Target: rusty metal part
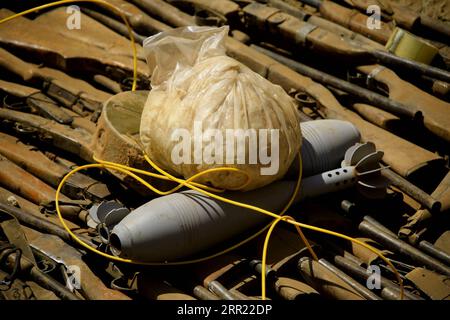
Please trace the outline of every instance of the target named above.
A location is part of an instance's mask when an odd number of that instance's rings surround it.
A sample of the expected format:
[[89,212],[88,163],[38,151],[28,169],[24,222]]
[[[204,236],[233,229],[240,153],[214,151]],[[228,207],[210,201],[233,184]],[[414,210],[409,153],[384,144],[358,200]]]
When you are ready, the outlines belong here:
[[420,21],[421,25],[425,27],[441,34],[448,38],[450,37],[450,28],[448,24],[436,19],[434,19],[424,14],[420,14]]
[[[161,18],[164,22],[169,24],[173,26],[182,26],[195,25],[195,20],[192,16],[188,15],[170,4],[162,0],[133,0],[133,2],[140,7],[145,11],[150,14]],[[162,29],[158,31],[163,31]]]
[[362,296],[366,299],[369,300],[383,300],[375,294],[366,287],[362,285],[358,282],[336,267],[331,263],[322,257],[320,260],[319,258],[319,263],[335,274],[354,289],[355,290]]
[[91,115],[83,116],[77,113],[70,109],[64,108],[65,112],[71,116],[73,120],[71,124],[69,125],[74,129],[78,129],[83,130],[92,135],[95,133],[96,129],[96,125],[93,121],[96,116],[96,112]]
[[[133,71],[133,64],[131,58],[118,55],[112,55],[108,52],[100,48],[67,38],[57,32],[60,26],[56,25],[51,26],[47,25],[43,25],[35,21],[23,17],[19,17],[11,21],[6,22],[0,30],[0,42],[4,47],[25,51],[39,57],[40,61],[44,62],[50,66],[69,71],[78,72],[81,66],[84,72],[98,73],[111,76],[120,79],[125,75],[131,76]],[[138,77],[146,80],[149,76],[148,68],[144,62],[138,60]],[[0,9],[0,18],[6,18],[14,13],[6,9]],[[33,30],[32,33],[24,32],[24,30]]]
[[[14,137],[0,132],[0,153],[11,161],[18,165],[50,185],[56,188],[64,177],[70,170],[52,161],[37,149],[32,146],[24,144]],[[74,199],[84,199],[85,197],[98,200],[108,198],[111,194],[106,185],[95,180],[81,173],[76,173],[68,179],[61,192]]]
[[[44,204],[48,204],[54,200],[55,190],[43,182],[4,157],[0,155],[0,184],[23,196],[27,199],[39,205]],[[70,201],[70,199],[62,195],[61,201]]]
[[389,249],[399,253],[411,259],[416,263],[426,266],[445,275],[450,275],[450,268],[444,264],[414,247],[403,241],[393,236],[382,231],[366,221],[362,221],[359,225],[359,230],[373,239],[379,242],[385,246]]
[[[150,35],[155,34],[162,31],[170,29],[170,27],[162,22],[153,18],[146,14],[136,6],[129,2],[122,0],[107,0],[107,2],[117,7],[120,11],[123,14],[127,17],[128,21],[135,31],[142,34],[146,35]],[[120,18],[117,12],[108,7],[104,7],[100,5],[98,6],[114,16]],[[156,16],[159,13],[154,12]],[[160,6],[157,10],[161,10]],[[138,4],[141,6],[142,2]]]
[[[50,222],[54,225],[59,226],[60,223],[59,218],[52,214],[42,213],[42,208],[35,204],[1,187],[0,188],[0,203],[2,203],[9,206],[19,208],[28,215],[23,218],[20,214],[10,213],[15,215],[22,223],[28,223],[27,216],[35,216],[40,220],[45,220]],[[79,225],[78,225],[71,221],[66,220],[65,222],[70,229],[80,229]],[[28,225],[32,225],[39,230],[40,223],[34,220],[30,220]],[[66,238],[70,240],[70,237]],[[43,232],[48,232],[44,230]]]
[[16,248],[20,250],[23,256],[27,258],[33,265],[36,265],[36,261],[34,256],[19,222],[17,218],[9,213],[4,211],[2,217],[0,217],[0,227],[5,235],[10,244],[11,244]]
[[273,287],[276,293],[282,298],[286,300],[300,300],[314,298],[318,298],[319,296],[318,292],[310,286],[298,280],[286,277],[278,277],[273,284]]
[[369,17],[354,10],[349,9],[339,5],[331,1],[311,0],[301,0],[301,1],[318,9],[322,16],[354,31],[362,34],[384,45],[388,40],[392,32],[392,26],[381,21],[380,22],[380,28],[374,29],[368,28],[367,23]]
[[432,271],[422,268],[416,268],[407,274],[406,278],[412,282],[422,291],[429,297],[433,300],[450,300],[450,278],[447,276],[440,275]]
[[37,133],[42,140],[58,148],[78,156],[88,162],[92,162],[92,152],[88,146],[91,142],[91,136],[86,132],[82,130],[76,130],[47,119],[38,116],[12,110],[4,109],[0,109],[0,119],[7,120],[11,122],[19,124],[26,128],[31,128],[31,130]]
[[[304,242],[294,230],[287,230],[283,228],[276,228],[273,232],[268,247],[266,261],[267,265],[273,270],[280,274],[283,274],[284,270],[289,269],[295,270],[298,259],[307,249]],[[262,234],[257,240],[256,249],[253,253],[254,256],[259,256],[262,251],[265,238],[265,234]],[[310,240],[310,244],[315,250],[315,243]]]
[[174,287],[163,279],[154,276],[147,273],[140,273],[137,277],[138,292],[147,298],[151,300],[196,300],[195,298]]
[[[386,287],[382,289],[380,295],[384,300],[400,300],[400,291],[398,290],[393,289],[393,288]],[[416,300],[425,300],[423,299],[413,299]],[[408,298],[404,298],[404,300],[408,300]]]
[[[372,264],[372,263],[378,259],[379,259],[379,256],[370,250],[358,244],[352,242],[351,245],[351,254],[355,256],[363,262],[368,265]],[[374,247],[379,247],[379,244],[372,240],[372,239],[357,237],[359,238],[355,238],[358,240]],[[386,256],[390,256],[391,252],[384,250],[379,250]]]
[[[0,202],[0,211],[5,212],[12,215],[20,221],[23,225],[28,226],[37,230],[41,232],[50,234],[55,235],[68,242],[73,242],[71,235],[57,223],[56,219],[52,220],[41,217],[34,214],[30,213],[23,208],[17,208]],[[94,246],[90,238],[82,234],[77,234],[77,236],[89,245]],[[67,221],[68,227],[72,229],[79,229],[79,227]]]
[[[262,262],[259,260],[253,260],[249,261],[249,266],[256,274],[261,275],[262,273]],[[274,278],[276,275],[276,271],[269,266],[266,266],[265,277],[268,279]]]
[[381,14],[384,20],[394,20],[396,24],[406,29],[413,31],[421,27],[437,32],[445,36],[450,37],[450,29],[447,24],[424,14],[420,14],[401,4],[393,1],[385,2],[366,0],[351,0],[345,2],[353,7],[365,12],[368,6],[372,4],[380,6],[382,11]]
[[447,101],[449,101],[450,95],[450,83],[442,81],[436,80],[436,81],[431,78],[427,77],[423,77],[428,81],[430,81],[433,83],[431,88],[433,93],[437,96]]
[[[80,13],[80,18],[82,22],[82,28],[78,29],[72,29],[61,27],[57,27],[57,32],[67,38],[89,45],[93,45],[102,49],[114,56],[124,56],[132,59],[132,51],[130,45],[130,39],[123,37],[84,13]],[[44,13],[43,13],[36,17],[35,21],[45,25],[65,26],[67,19],[66,7],[60,7]],[[137,54],[138,59],[145,62],[145,58],[141,44],[136,44]]]
[[443,251],[438,249],[432,244],[427,241],[423,240],[419,242],[418,247],[425,252],[431,256],[435,257],[435,258],[440,260],[450,266],[450,255]]
[[116,94],[121,92],[123,91],[120,85],[120,84],[109,78],[105,76],[101,75],[95,75],[93,78],[94,81],[102,86],[106,88],[110,91]]
[[23,99],[31,109],[36,110],[37,113],[45,117],[56,121],[63,124],[70,124],[74,119],[69,115],[61,108],[57,104],[57,103],[40,92],[40,90],[11,82],[0,80],[0,90],[10,95]]
[[0,47],[0,66],[5,69],[10,71],[23,79],[27,83],[37,84],[47,95],[59,102],[66,107],[71,108],[78,113],[83,113],[87,110],[92,112],[101,109],[102,103],[108,99],[111,95],[95,88],[88,83],[80,79],[74,78],[58,70],[29,63],[22,60]]
[[[282,298],[288,300],[300,300],[318,297],[318,292],[310,286],[303,282],[288,277],[278,276],[278,274],[283,272],[283,270],[288,269],[288,265],[298,261],[298,257],[302,255],[306,251],[305,248],[298,250],[293,253],[289,250],[278,250],[282,245],[286,246],[287,243],[295,243],[299,238],[297,234],[287,232],[282,229],[276,229],[272,236],[268,253],[275,251],[281,251],[280,256],[283,256],[284,258],[270,265],[266,265],[266,280],[277,294]],[[251,260],[249,265],[257,275],[261,276],[262,266],[260,260]],[[294,241],[289,241],[289,235],[295,236]],[[272,258],[267,261],[272,261]]]
[[294,7],[288,3],[281,0],[268,0],[267,3],[271,6],[279,9],[297,18],[334,33],[338,33],[340,37],[344,38],[348,41],[355,41],[362,45],[366,46],[369,48],[382,49],[384,48],[381,44],[370,39],[358,33],[356,33],[341,25],[335,23],[331,21],[315,15],[311,15],[311,14],[296,7]]
[[55,293],[40,286],[36,283],[33,281],[26,281],[26,283],[31,289],[36,297],[37,300],[61,300],[55,294]]
[[387,169],[382,171],[382,175],[389,179],[392,184],[410,196],[428,209],[432,212],[436,212],[440,211],[441,206],[440,202],[429,195],[419,188],[391,170]]
[[372,123],[384,129],[389,130],[396,126],[395,125],[402,120],[397,116],[385,111],[367,104],[360,103],[356,103],[352,105],[352,106],[355,111],[363,118]]
[[448,71],[428,65],[423,63],[408,59],[400,57],[388,52],[381,50],[374,50],[369,53],[377,62],[387,66],[396,67],[407,69],[421,75],[428,76],[432,78],[446,82],[450,82],[450,74]]
[[232,288],[234,289],[230,289],[229,291],[236,299],[237,300],[259,300],[253,297],[248,296],[244,294],[240,291],[236,289]]
[[420,111],[414,109],[409,106],[403,104],[387,98],[379,94],[364,88],[338,78],[326,73],[310,67],[261,47],[253,45],[250,46],[257,50],[300,73],[322,84],[336,88],[357,97],[363,101],[395,114],[413,118],[420,117],[421,115]]
[[404,8],[401,10],[395,10],[393,16],[393,20],[400,26],[409,30],[412,30],[418,24],[420,19],[419,15],[414,13],[414,12],[407,9],[408,8]]
[[[417,243],[420,238],[419,230],[427,227],[425,226],[429,223],[433,216],[429,210],[425,209],[420,209],[416,213],[409,217],[406,225],[402,226],[399,232],[399,237],[408,237],[408,241],[413,244]],[[438,186],[431,195],[432,197],[441,202],[441,212],[444,212],[450,209],[450,171],[447,174]]]
[[[309,298],[314,297],[315,294],[318,294],[317,291],[305,283],[298,281],[298,280],[285,277],[279,277],[277,271],[270,266],[266,266],[266,281],[279,296],[287,300],[299,300],[305,298]],[[292,255],[288,256],[284,259],[276,264],[275,263],[275,268],[280,269],[288,263],[297,259],[299,255],[297,253]],[[261,260],[254,260],[250,261],[249,265],[254,271],[258,276],[261,276],[262,268]],[[304,252],[304,249],[299,251]]]
[[245,16],[246,23],[251,34],[257,36],[263,34],[271,35],[278,44],[288,45],[289,48],[304,47],[315,52],[321,52],[329,56],[344,57],[348,59],[357,59],[360,61],[365,61],[370,60],[370,55],[367,50],[360,43],[353,41],[347,42],[335,34],[310,23],[296,18],[277,9],[273,8],[254,2],[243,9]]
[[301,274],[310,285],[322,294],[330,298],[346,300],[365,300],[365,298],[357,291],[344,281],[337,275],[318,262],[308,257],[302,257],[298,263],[298,269]]
[[239,22],[240,14],[240,9],[239,5],[232,1],[228,0],[218,0],[214,1],[204,0],[168,0],[169,3],[176,5],[176,4],[189,5],[195,8],[196,13],[205,12],[209,15],[211,15],[219,20],[221,24],[227,24],[232,25]]
[[234,275],[241,274],[247,271],[247,267],[248,263],[247,259],[237,255],[231,254],[227,254],[218,257],[210,261],[210,264],[202,266],[197,267],[193,272],[203,283],[206,288],[210,288],[209,287],[210,282],[220,279],[222,282],[222,278],[231,277],[230,275]]
[[[11,285],[10,289],[6,290],[0,290],[0,300],[34,300],[38,299],[51,300],[59,300],[51,291],[46,290],[42,288],[36,290],[37,285],[34,283],[33,287],[29,284],[33,282],[25,282],[20,279],[16,278]],[[3,279],[8,274],[0,270],[0,279]],[[45,291],[45,294],[41,294]]]
[[[64,300],[81,300],[77,296],[70,291],[63,285],[52,278],[48,275],[40,270],[29,261],[26,257],[21,256],[20,261],[20,271],[23,276],[29,277],[35,282],[44,288],[52,291],[60,298]],[[7,268],[10,269],[17,259],[17,255],[10,254],[7,258]]]
[[[38,205],[53,207],[54,205],[54,198],[56,191],[42,181],[26,171],[7,159],[0,155],[0,184],[10,190],[21,195],[25,198]],[[60,198],[61,204],[60,209],[63,216],[70,219],[77,220],[82,210],[80,204],[88,205],[88,202],[82,200],[74,201],[63,195]]]
[[129,300],[129,297],[118,291],[109,289],[105,285],[94,273],[83,260],[81,252],[70,246],[59,238],[53,235],[44,234],[29,228],[24,228],[28,240],[31,246],[43,253],[56,262],[62,264],[67,267],[76,266],[80,269],[80,289],[82,293],[87,299],[98,300]]
[[443,232],[435,242],[434,245],[439,249],[447,253],[448,254],[450,254],[450,230]]
[[424,124],[430,131],[449,142],[450,140],[450,117],[447,116],[448,109],[450,108],[450,103],[441,100],[419,89],[408,82],[403,80],[391,70],[374,65],[372,66],[361,66],[356,69],[368,75],[373,79],[387,86],[389,93],[389,98],[396,101],[400,101],[405,104],[413,107],[422,112]]
[[396,236],[394,232],[387,228],[379,222],[372,217],[368,215],[367,215],[363,217],[363,220],[366,221],[382,231],[390,235],[395,237]]
[[[368,273],[366,269],[354,263],[350,260],[342,256],[336,255],[333,260],[337,266],[353,276],[365,281],[366,281],[372,273]],[[388,292],[395,296],[394,299],[398,299],[399,297],[400,287],[396,284],[382,276],[380,276],[380,284],[383,289],[392,289]],[[405,291],[405,298],[412,300],[422,300],[420,297],[408,291]],[[384,299],[383,293],[381,294]]]
[[231,31],[231,36],[238,41],[245,44],[248,44],[251,40],[250,36],[249,36],[245,33],[235,29]]
[[[85,8],[81,8],[81,11],[88,15],[97,21],[103,24],[116,32],[121,35],[128,38],[129,34],[128,30],[125,24],[108,16],[90,9]],[[146,37],[137,33],[133,29],[133,36],[135,40],[142,44]]]
[[220,299],[227,300],[240,300],[227,289],[219,282],[216,280],[214,280],[209,282],[208,286],[208,290],[209,290],[219,297]]
[[193,291],[193,295],[197,298],[201,300],[220,300],[220,298],[216,295],[208,290],[204,287],[200,285],[198,285],[194,287]]

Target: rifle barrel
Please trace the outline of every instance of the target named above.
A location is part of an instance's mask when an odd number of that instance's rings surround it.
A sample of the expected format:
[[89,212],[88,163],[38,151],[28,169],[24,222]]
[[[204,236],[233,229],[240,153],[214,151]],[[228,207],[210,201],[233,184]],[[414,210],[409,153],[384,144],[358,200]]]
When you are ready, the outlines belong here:
[[441,81],[450,82],[450,73],[442,69],[431,66],[412,60],[400,57],[397,56],[391,53],[379,50],[375,50],[369,52],[372,57],[382,64],[390,65],[394,67],[398,67],[407,69],[421,74],[422,75],[428,76]]
[[373,239],[379,242],[387,247],[388,249],[393,250],[407,256],[417,263],[430,268],[431,269],[448,276],[450,275],[450,268],[441,262],[403,241],[393,236],[382,231],[366,221],[362,221],[359,225],[359,230]]
[[322,0],[299,0],[303,3],[313,7],[319,9],[322,3]]
[[393,171],[389,169],[383,170],[382,175],[389,179],[391,183],[410,196],[428,209],[432,212],[438,212],[441,207],[441,202],[435,199],[431,196]]
[[373,104],[381,109],[391,112],[395,114],[412,118],[419,117],[421,116],[421,112],[403,104],[387,98],[381,95],[338,78],[300,63],[291,59],[282,56],[269,50],[254,45],[250,45],[255,49],[290,67],[294,70],[320,83],[331,86],[351,94],[370,104]]

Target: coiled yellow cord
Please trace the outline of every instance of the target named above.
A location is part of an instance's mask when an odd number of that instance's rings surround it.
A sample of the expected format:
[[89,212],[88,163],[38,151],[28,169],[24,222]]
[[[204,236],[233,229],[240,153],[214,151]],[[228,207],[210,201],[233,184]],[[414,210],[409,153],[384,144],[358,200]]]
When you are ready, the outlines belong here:
[[[63,178],[58,186],[55,197],[55,205],[58,216],[63,226],[76,242],[87,249],[109,259],[122,262],[144,265],[177,265],[200,262],[210,259],[228,252],[253,239],[262,233],[270,226],[269,232],[267,234],[264,245],[262,266],[263,270],[262,277],[262,298],[265,299],[265,274],[267,249],[270,236],[277,223],[282,220],[295,226],[299,232],[306,245],[315,259],[317,259],[317,257],[306,239],[302,233],[300,227],[342,238],[360,245],[368,249],[376,254],[392,268],[398,280],[401,290],[400,299],[403,299],[404,290],[402,280],[397,270],[387,258],[378,250],[363,242],[345,235],[332,231],[297,222],[291,217],[283,216],[294,200],[300,186],[301,176],[301,156],[300,159],[300,172],[295,191],[289,202],[280,214],[276,214],[261,208],[221,197],[206,190],[219,191],[217,189],[204,186],[191,181],[208,172],[217,171],[229,170],[234,168],[216,168],[201,173],[187,180],[177,178],[171,175],[160,168],[145,155],[146,161],[165,178],[155,174],[113,163],[99,161],[99,164],[90,164],[81,166],[72,170]],[[150,189],[160,194],[162,193],[167,194],[175,191],[184,186],[207,195],[215,199],[258,212],[269,216],[275,219],[273,223],[245,240],[225,250],[213,255],[203,258],[180,262],[162,263],[153,263],[141,262],[109,255],[94,248],[85,243],[74,234],[66,224],[62,216],[59,206],[59,197],[62,187],[70,176],[79,171],[91,168],[103,168],[116,170],[132,177]],[[137,77],[137,52],[134,37],[131,28],[125,15],[115,6],[108,3],[102,0],[62,0],[33,8],[0,20],[0,24],[35,11],[51,7],[70,3],[83,2],[92,2],[101,4],[110,8],[118,12],[125,24],[129,33],[133,52],[133,78],[132,91],[136,91]],[[164,192],[157,189],[132,172],[134,172],[177,182],[179,185],[170,191]]]

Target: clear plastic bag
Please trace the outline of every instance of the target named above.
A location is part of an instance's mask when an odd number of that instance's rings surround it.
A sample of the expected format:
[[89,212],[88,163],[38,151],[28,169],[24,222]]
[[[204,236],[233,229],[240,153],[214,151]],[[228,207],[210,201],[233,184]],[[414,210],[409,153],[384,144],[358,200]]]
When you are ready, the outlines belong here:
[[[228,32],[228,27],[183,27],[160,33],[147,39],[143,44],[148,64],[153,72],[151,80],[152,88],[143,111],[140,130],[140,136],[146,152],[156,163],[173,174],[180,175],[186,178],[207,169],[219,167],[230,167],[242,169],[250,178],[250,183],[242,190],[249,190],[266,185],[282,177],[286,172],[301,147],[301,134],[298,115],[294,101],[281,87],[273,84],[234,59],[226,56],[224,43]],[[216,187],[227,189],[236,189],[245,184],[247,177],[239,172],[223,171],[205,174],[197,181],[211,184]]]

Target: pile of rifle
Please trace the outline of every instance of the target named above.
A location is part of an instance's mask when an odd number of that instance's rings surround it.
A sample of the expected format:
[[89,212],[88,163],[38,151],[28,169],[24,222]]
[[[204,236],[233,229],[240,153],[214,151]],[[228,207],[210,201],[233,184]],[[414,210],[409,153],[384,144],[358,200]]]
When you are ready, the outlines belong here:
[[[359,129],[363,141],[372,141],[384,154],[383,163],[390,168],[382,172],[392,183],[386,199],[375,201],[366,199],[351,190],[309,200],[289,210],[297,220],[347,234],[380,249],[398,270],[406,288],[405,299],[450,299],[450,174],[448,168],[450,149],[449,57],[450,28],[448,24],[402,10],[382,14],[384,21],[379,29],[368,29],[363,1],[353,1],[354,9],[342,1],[308,0],[293,6],[294,1],[208,0],[105,0],[119,8],[128,19],[138,42],[157,32],[188,25],[229,25],[231,31],[227,41],[227,53],[267,79],[281,86],[297,100],[303,120],[330,118],[350,121]],[[0,299],[230,299],[260,299],[261,256],[264,234],[244,246],[209,261],[183,266],[146,267],[113,262],[95,255],[76,243],[62,226],[55,213],[55,190],[64,176],[74,167],[92,162],[91,140],[104,102],[114,94],[131,89],[133,68],[132,56],[126,27],[116,12],[99,4],[81,3],[81,30],[67,28],[67,7],[55,7],[9,21],[0,26]],[[363,247],[312,232],[305,232],[319,256],[318,262],[312,258],[293,228],[279,225],[270,241],[267,271],[267,294],[270,299],[400,299],[399,284],[393,272],[379,257]],[[114,199],[130,209],[148,201],[106,171],[88,170],[71,176],[62,190],[61,211],[68,226],[85,242],[103,249],[97,230],[88,226],[88,210],[95,204]],[[430,66],[399,58],[383,49],[393,29],[393,22],[432,42],[440,51]],[[142,47],[138,45],[138,88],[148,90],[150,73],[142,53]],[[0,12],[0,19],[30,8],[31,1],[9,2]]]

